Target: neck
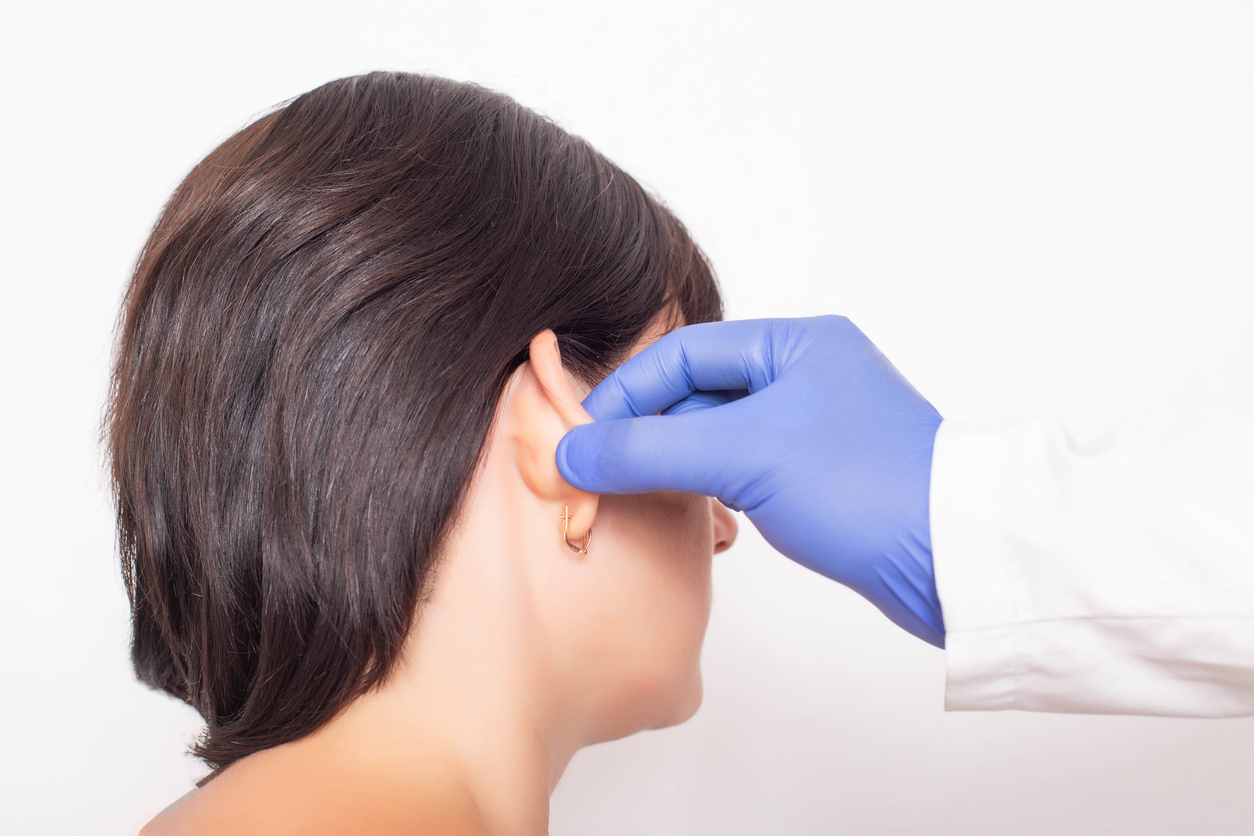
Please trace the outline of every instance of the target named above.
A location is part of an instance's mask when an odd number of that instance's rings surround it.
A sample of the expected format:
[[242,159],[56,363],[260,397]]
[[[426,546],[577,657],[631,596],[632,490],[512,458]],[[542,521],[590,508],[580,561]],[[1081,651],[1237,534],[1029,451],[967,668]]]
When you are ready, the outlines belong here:
[[[463,519],[443,556],[433,598],[425,603],[397,669],[382,687],[357,701],[318,734],[340,751],[356,751],[364,768],[380,768],[389,774],[382,786],[396,785],[396,776],[413,775],[475,821],[475,827],[489,833],[547,833],[549,795],[581,741],[577,721],[569,705],[564,705],[555,674],[544,655],[543,622],[531,606],[527,578],[519,576],[526,561],[509,552],[529,522],[483,495]],[[404,795],[392,793],[388,803],[404,803]],[[427,792],[413,802],[430,804]]]

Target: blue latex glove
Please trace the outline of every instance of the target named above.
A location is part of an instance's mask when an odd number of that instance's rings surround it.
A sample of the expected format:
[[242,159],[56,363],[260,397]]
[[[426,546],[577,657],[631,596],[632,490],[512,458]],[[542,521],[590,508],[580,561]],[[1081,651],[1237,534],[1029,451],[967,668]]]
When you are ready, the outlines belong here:
[[557,464],[566,481],[580,489],[601,494],[673,491],[715,496],[730,508],[744,511],[770,544],[786,556],[859,592],[902,628],[937,646],[944,647],[944,625],[933,573],[929,519],[929,492],[933,443],[942,417],[850,321],[840,316],[737,321],[690,325],[669,334],[620,367],[593,390],[583,405],[597,422],[572,429],[557,446]]

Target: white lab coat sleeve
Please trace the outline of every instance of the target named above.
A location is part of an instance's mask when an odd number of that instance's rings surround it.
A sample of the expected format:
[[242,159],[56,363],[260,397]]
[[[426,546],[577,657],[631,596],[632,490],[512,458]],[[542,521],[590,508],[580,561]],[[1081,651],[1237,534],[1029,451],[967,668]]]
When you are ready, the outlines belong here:
[[947,710],[1020,710],[1211,717],[1254,715],[1254,397],[1217,398],[1135,419],[1091,445],[1078,448],[1058,421],[1048,419],[996,422],[943,422],[936,437],[930,508],[935,575],[946,627]]

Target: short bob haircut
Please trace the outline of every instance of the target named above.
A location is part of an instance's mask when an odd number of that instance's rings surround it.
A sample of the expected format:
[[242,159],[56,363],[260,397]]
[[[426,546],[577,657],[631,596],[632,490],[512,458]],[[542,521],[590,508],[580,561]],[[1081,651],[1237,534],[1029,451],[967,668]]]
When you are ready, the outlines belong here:
[[537,332],[554,329],[566,367],[590,385],[609,373],[660,314],[691,323],[721,319],[721,299],[710,266],[678,220],[636,182],[583,141],[507,97],[474,85],[421,75],[379,72],[330,82],[266,114],[225,141],[192,170],[170,198],[138,259],[120,317],[106,427],[124,576],[133,614],[132,660],[139,679],[196,707],[208,725],[193,750],[216,773],[242,757],[312,733],[358,696],[384,681],[396,660],[484,445],[500,394]]

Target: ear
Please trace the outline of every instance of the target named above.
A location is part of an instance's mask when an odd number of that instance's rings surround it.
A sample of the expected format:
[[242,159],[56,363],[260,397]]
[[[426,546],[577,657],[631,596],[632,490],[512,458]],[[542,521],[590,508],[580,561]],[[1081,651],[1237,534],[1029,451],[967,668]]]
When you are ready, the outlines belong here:
[[529,361],[520,368],[508,402],[508,433],[513,445],[519,470],[526,485],[538,498],[553,505],[554,531],[561,532],[562,506],[568,506],[570,517],[568,536],[571,543],[582,543],[590,530],[596,513],[599,497],[579,490],[569,485],[557,469],[555,457],[557,446],[563,436],[575,426],[593,422],[575,393],[576,380],[562,366],[557,338],[552,330],[546,330],[532,338]]

